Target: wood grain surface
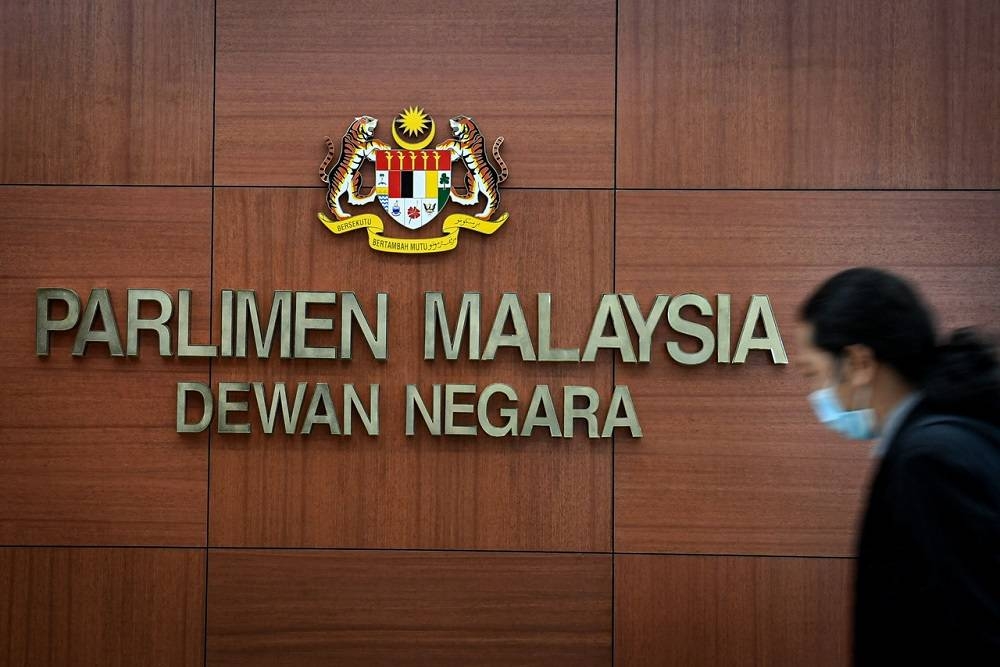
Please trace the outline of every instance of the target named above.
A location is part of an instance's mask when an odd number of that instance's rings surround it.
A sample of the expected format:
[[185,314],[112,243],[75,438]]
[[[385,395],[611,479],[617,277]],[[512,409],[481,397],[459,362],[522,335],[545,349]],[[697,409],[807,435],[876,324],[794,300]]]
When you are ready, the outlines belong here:
[[210,184],[212,171],[213,75],[213,2],[209,0],[177,0],[150,2],[131,0],[73,0],[66,2],[5,2],[0,5],[0,79],[3,83],[0,110],[0,183],[103,184]]
[[[796,363],[796,308],[816,284],[842,268],[862,264],[884,266],[916,280],[946,327],[1000,322],[1000,4],[989,0],[858,0],[467,2],[269,0],[4,2],[0,17],[0,540],[0,663],[15,665],[381,665],[845,665],[849,658],[850,578],[856,521],[873,463],[869,446],[844,442],[815,422]],[[388,141],[393,116],[415,104],[436,120],[435,144],[449,137],[448,118],[472,115],[490,146],[499,135],[510,174],[501,198],[510,220],[492,237],[466,230],[448,254],[410,257],[373,252],[362,230],[333,236],[315,218],[326,206],[317,170],[328,148],[361,113],[380,118],[377,138]],[[194,289],[193,341],[219,340],[218,289],[253,289],[266,309],[274,290],[353,291],[370,314],[378,292],[390,294],[389,361],[373,360],[356,334],[354,360],[182,360],[157,356],[148,335],[140,359],[111,358],[97,346],[73,359],[71,334],[55,334],[50,358],[34,354],[35,289],[107,287],[120,318],[127,288]],[[651,365],[617,364],[605,351],[595,363],[533,363],[504,348],[494,362],[423,360],[424,292],[443,291],[453,317],[462,291],[482,294],[484,340],[502,293],[518,293],[534,337],[537,292],[553,293],[553,345],[582,347],[602,292],[634,293],[646,307],[657,293],[732,293],[734,342],[751,294],[769,294],[792,364],[776,367],[759,351],[743,365],[680,366],[666,355],[664,342],[680,338],[660,324]],[[573,438],[404,435],[405,384],[512,384],[524,410],[536,385],[593,385],[605,404],[615,383],[631,387],[644,438],[589,441],[579,426]],[[175,384],[179,381],[327,382],[334,387],[380,383],[380,436],[264,435],[251,397],[251,435],[175,433]],[[413,233],[389,223],[388,235],[427,238],[442,233],[439,220]],[[316,331],[312,344],[336,345],[335,335]]]
[[415,552],[211,551],[209,564],[208,663],[214,665],[284,665],[302,667],[309,665],[609,665],[611,657],[611,556],[583,555]]
[[211,233],[211,194],[206,190],[161,188],[5,187],[0,191],[0,295],[5,311],[0,337],[0,544],[204,545],[205,541],[207,478],[207,434],[175,434],[175,393],[178,380],[208,381],[208,360],[163,358],[156,354],[155,338],[140,337],[140,358],[111,358],[106,347],[90,345],[84,357],[71,357],[74,333],[53,333],[50,357],[35,356],[35,291],[40,287],[74,288],[85,301],[94,287],[109,287],[120,330],[124,336],[126,288],[194,289],[193,340],[208,340]]
[[649,0],[624,0],[620,3],[618,82],[618,187],[662,188],[997,188],[1000,183],[1000,3],[990,0],[916,0],[904,2],[869,2],[865,0],[770,0],[739,4],[724,0],[683,0],[668,3]]
[[615,447],[616,549],[627,551],[808,555],[852,555],[856,517],[870,464],[870,445],[843,441],[816,422],[805,396],[812,390],[795,367],[795,328],[797,307],[823,279],[851,265],[884,265],[914,280],[937,309],[944,328],[976,324],[994,327],[1000,316],[1000,267],[995,260],[1000,243],[1000,194],[991,193],[842,193],[631,192],[617,194],[616,283],[618,292],[633,292],[647,305],[656,293],[732,294],[734,344],[752,293],[769,295],[792,364],[776,367],[766,352],[751,352],[745,366],[709,363],[693,367],[680,366],[667,357],[663,341],[677,338],[662,324],[653,340],[656,354],[651,365],[617,365],[616,382],[631,385],[646,434],[640,443]]
[[693,556],[629,555],[616,557],[616,665],[632,667],[660,665],[695,667],[715,666],[736,667],[756,665],[787,666],[844,667],[850,663],[850,603],[853,560],[846,559],[815,559]]
[[190,549],[49,548],[0,548],[0,662],[10,667],[135,666],[203,665],[205,551]]
[[[503,292],[519,293],[531,331],[536,329],[536,293],[553,293],[553,344],[560,346],[583,345],[599,294],[610,289],[611,196],[608,192],[520,191],[504,195],[511,219],[492,237],[463,232],[456,250],[441,256],[399,256],[370,251],[364,230],[334,236],[314,218],[323,207],[323,192],[315,189],[223,189],[216,193],[215,289],[253,286],[269,305],[273,289],[354,291],[370,314],[378,291],[389,293],[389,361],[375,361],[364,346],[349,360],[221,360],[213,366],[214,381],[326,381],[336,387],[348,381],[365,388],[372,382],[381,384],[381,434],[376,438],[357,432],[352,436],[260,434],[212,437],[211,544],[218,546],[317,546],[593,550],[610,550],[610,440],[587,440],[581,426],[573,439],[552,438],[538,431],[530,438],[404,435],[405,384],[417,384],[427,393],[433,383],[511,383],[520,394],[522,415],[535,384],[548,384],[559,398],[564,385],[593,385],[607,401],[611,384],[610,356],[591,364],[526,363],[514,349],[501,348],[495,361],[445,360],[423,361],[423,292],[443,290],[454,318],[462,291],[482,293],[484,340]],[[331,335],[316,334],[316,344],[336,344]],[[255,405],[248,419],[257,420]]]
[[364,114],[380,118],[378,137],[391,142],[390,122],[405,106],[422,106],[437,122],[437,142],[451,137],[447,119],[462,114],[473,116],[490,144],[499,134],[506,138],[502,151],[511,171],[507,186],[611,187],[613,174],[615,2],[607,0],[574,0],[558,3],[537,3],[526,0],[499,3],[452,0],[430,4],[416,0],[357,4],[345,1],[275,2],[271,0],[222,0],[218,7],[216,182],[220,184],[319,186],[317,168],[326,154],[325,135],[338,141],[355,117]]

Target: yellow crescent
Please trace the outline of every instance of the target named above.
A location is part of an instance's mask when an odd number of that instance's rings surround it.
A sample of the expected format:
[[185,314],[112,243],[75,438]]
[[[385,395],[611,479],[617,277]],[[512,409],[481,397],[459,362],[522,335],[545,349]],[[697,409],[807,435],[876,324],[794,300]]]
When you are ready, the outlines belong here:
[[431,125],[427,137],[422,141],[415,143],[410,143],[403,140],[398,133],[395,122],[391,123],[392,128],[391,130],[393,138],[401,148],[408,150],[418,150],[422,149],[430,144],[435,134],[435,121],[431,118]]

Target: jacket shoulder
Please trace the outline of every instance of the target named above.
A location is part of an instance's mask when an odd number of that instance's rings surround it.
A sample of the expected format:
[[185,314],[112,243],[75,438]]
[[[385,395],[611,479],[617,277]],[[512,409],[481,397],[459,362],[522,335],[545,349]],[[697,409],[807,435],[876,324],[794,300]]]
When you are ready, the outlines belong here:
[[968,418],[949,415],[925,414],[908,421],[900,431],[893,444],[894,458],[900,463],[911,463],[917,461],[933,461],[957,467],[971,467],[1000,471],[1000,429],[991,424]]

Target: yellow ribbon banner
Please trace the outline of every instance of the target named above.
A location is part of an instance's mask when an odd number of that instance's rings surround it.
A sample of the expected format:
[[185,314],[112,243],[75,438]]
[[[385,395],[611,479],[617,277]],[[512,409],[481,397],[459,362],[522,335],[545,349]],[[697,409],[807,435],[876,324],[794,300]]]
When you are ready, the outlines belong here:
[[335,220],[320,212],[317,217],[327,229],[336,234],[340,234],[363,228],[367,229],[368,233],[369,246],[376,251],[409,254],[419,254],[443,252],[454,249],[457,245],[459,232],[464,228],[483,234],[490,235],[497,231],[508,218],[508,213],[504,213],[494,221],[488,221],[464,214],[451,214],[445,218],[442,229],[444,236],[416,239],[389,237],[381,234],[384,230],[384,222],[376,215],[371,213],[354,216],[341,220]]

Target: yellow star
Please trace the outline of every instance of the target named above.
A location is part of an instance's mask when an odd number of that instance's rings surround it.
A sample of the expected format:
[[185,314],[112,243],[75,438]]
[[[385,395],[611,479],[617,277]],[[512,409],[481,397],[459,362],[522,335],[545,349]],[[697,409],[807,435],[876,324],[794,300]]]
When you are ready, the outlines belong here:
[[397,125],[407,134],[411,136],[416,136],[424,132],[428,125],[428,117],[421,108],[414,106],[403,110],[399,115],[396,120]]

